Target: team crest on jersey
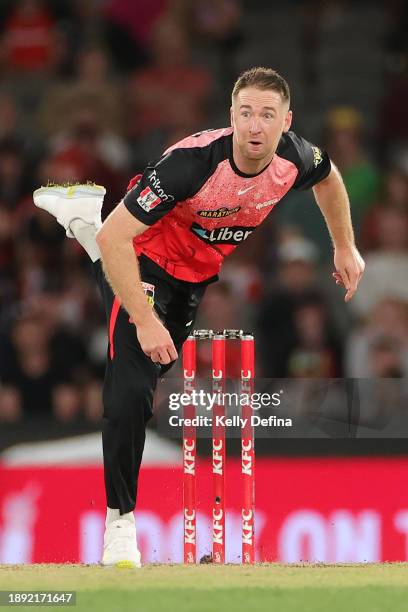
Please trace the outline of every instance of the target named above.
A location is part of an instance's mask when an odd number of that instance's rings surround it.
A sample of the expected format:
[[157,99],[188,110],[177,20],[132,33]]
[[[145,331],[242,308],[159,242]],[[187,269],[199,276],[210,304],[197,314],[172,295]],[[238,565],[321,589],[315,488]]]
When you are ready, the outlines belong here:
[[[154,305],[155,286],[149,283],[143,282],[141,282],[142,287],[145,294],[148,302],[151,307],[155,306]],[[134,324],[134,322],[130,316],[129,319],[129,323]]]
[[154,305],[155,285],[144,282],[141,282],[142,287],[145,294],[147,298],[148,303],[153,307]]
[[223,218],[237,212],[241,209],[241,206],[237,206],[232,208],[222,207],[215,210],[201,210],[197,211],[197,214],[202,217],[209,218]]
[[147,187],[141,191],[137,199],[137,203],[147,212],[149,212],[162,202],[161,198],[149,187]]
[[313,159],[314,167],[316,168],[323,160],[323,158],[321,149],[315,146],[312,146],[313,155]]

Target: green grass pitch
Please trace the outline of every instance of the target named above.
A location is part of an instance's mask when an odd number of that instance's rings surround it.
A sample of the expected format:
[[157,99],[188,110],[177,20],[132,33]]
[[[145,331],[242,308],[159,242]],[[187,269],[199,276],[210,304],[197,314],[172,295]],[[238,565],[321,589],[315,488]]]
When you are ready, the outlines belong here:
[[[242,612],[273,610],[277,612],[406,612],[408,608],[408,563],[394,564],[344,565],[295,565],[257,564],[253,566],[231,565],[220,566],[206,565],[191,566],[175,565],[149,565],[137,570],[109,568],[92,565],[0,565],[0,590],[77,590],[77,606],[67,608],[76,611],[124,612],[130,610],[148,612],[167,610],[178,612]],[[47,610],[61,610],[61,606],[46,606]]]

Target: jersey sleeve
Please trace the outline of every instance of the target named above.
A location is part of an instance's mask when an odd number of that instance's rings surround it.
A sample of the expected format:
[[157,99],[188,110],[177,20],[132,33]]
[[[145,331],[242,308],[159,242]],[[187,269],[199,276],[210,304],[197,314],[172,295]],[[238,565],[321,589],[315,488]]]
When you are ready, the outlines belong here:
[[133,216],[146,225],[151,226],[174,208],[177,203],[184,200],[193,194],[197,170],[197,163],[191,151],[187,149],[176,149],[164,155],[158,160],[150,162],[143,173],[131,181],[129,190],[123,200],[126,207]]
[[304,190],[309,189],[328,176],[331,169],[331,163],[327,152],[309,142],[303,138],[298,136],[293,132],[287,132],[287,145],[290,150],[290,155],[298,169],[298,175],[293,186],[295,190]]

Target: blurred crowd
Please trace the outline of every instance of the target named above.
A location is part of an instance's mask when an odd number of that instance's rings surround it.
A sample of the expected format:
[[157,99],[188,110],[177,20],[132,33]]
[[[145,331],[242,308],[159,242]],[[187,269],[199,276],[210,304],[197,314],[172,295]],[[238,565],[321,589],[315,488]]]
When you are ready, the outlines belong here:
[[[103,214],[107,215],[121,198],[130,178],[172,143],[197,130],[228,125],[230,90],[240,70],[256,63],[280,69],[294,90],[295,131],[326,148],[342,173],[350,196],[357,243],[366,261],[366,272],[355,297],[345,306],[342,291],[332,283],[332,250],[325,226],[310,193],[289,193],[262,227],[226,262],[219,282],[207,289],[197,326],[221,329],[234,327],[255,331],[258,375],[265,377],[406,377],[408,372],[408,103],[408,11],[404,2],[287,2],[277,15],[273,3],[257,0],[89,0],[9,0],[0,6],[0,422],[16,423],[27,417],[50,415],[62,423],[83,419],[97,424],[101,416],[101,393],[106,347],[105,320],[86,255],[74,240],[69,240],[54,219],[32,205],[32,190],[49,181],[94,181],[108,188]],[[344,83],[343,92],[331,99],[333,91],[324,79],[325,61],[344,50],[343,28],[347,28],[352,46],[354,22],[357,40],[365,12],[379,28],[369,27],[376,55],[375,96],[364,90],[360,99],[349,97],[359,89],[336,73],[336,83]],[[322,53],[329,32],[339,33],[339,48]],[[278,25],[289,20],[296,32],[296,53],[290,47],[292,38]],[[203,344],[199,367],[210,368],[210,351]],[[229,373],[238,373],[238,358],[232,347],[229,358]],[[276,56],[268,50],[268,24],[275,33]]]

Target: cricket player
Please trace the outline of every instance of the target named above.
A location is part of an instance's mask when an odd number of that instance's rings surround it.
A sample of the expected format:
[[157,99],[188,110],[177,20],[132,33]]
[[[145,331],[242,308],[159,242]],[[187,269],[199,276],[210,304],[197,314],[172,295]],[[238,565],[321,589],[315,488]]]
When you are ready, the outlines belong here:
[[275,70],[257,67],[244,72],[234,84],[230,114],[232,127],[204,131],[188,137],[167,149],[160,158],[150,163],[142,174],[133,178],[123,199],[102,224],[100,215],[106,188],[92,184],[42,187],[34,192],[35,205],[53,214],[71,238],[76,238],[90,256],[106,310],[109,345],[103,393],[104,423],[102,432],[107,509],[102,564],[140,568],[141,560],[137,545],[134,515],[138,477],[144,446],[146,425],[152,414],[153,395],[158,378],[172,366],[193,326],[198,307],[208,284],[216,281],[224,258],[251,235],[289,190],[313,189],[316,201],[326,221],[334,247],[334,281],[346,288],[345,301],[351,300],[364,270],[364,263],[355,245],[348,197],[339,172],[326,153],[290,130],[292,120],[289,85]]

